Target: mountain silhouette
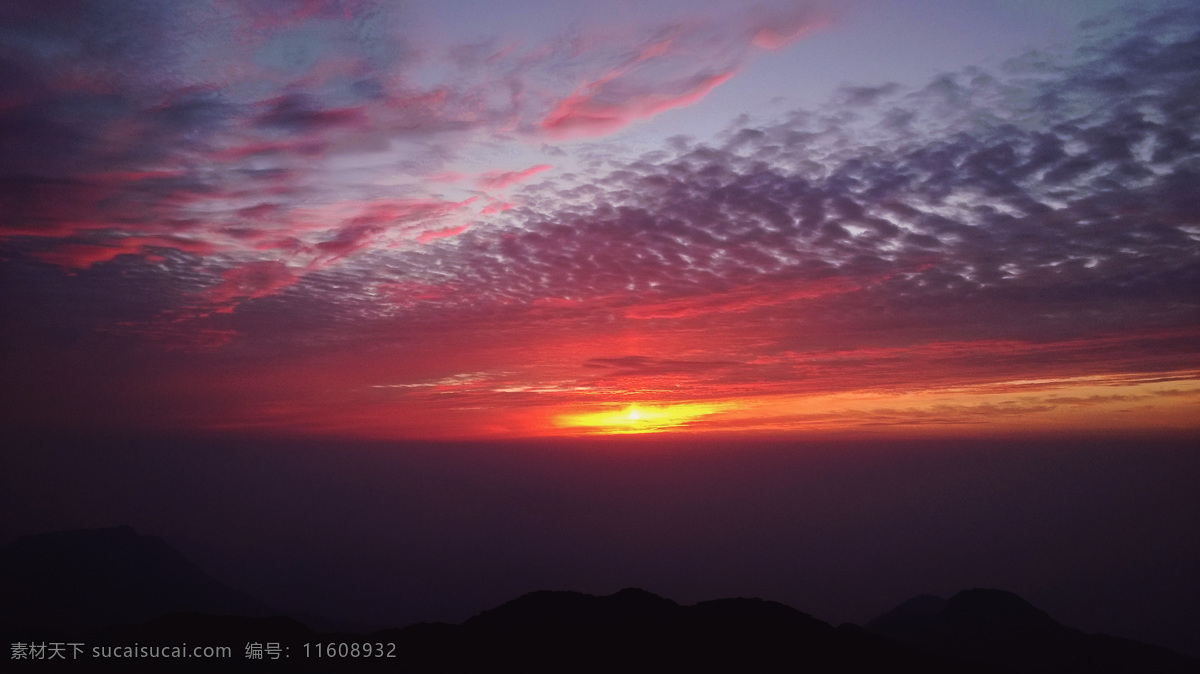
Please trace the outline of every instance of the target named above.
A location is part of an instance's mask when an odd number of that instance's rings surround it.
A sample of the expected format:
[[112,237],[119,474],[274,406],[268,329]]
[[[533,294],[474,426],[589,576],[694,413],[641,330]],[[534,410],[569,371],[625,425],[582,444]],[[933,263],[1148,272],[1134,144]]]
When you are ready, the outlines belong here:
[[496,671],[547,672],[665,672],[871,672],[902,668],[925,672],[994,672],[993,668],[920,652],[870,634],[854,626],[834,627],[786,605],[760,599],[741,598],[721,599],[684,606],[641,589],[626,589],[609,596],[596,596],[575,592],[540,591],[527,594],[467,620],[463,625],[419,625],[387,634],[402,644],[414,671],[461,672]]
[[1103,634],[1090,635],[1063,625],[1015,594],[995,589],[973,589],[958,593],[947,600],[925,594],[908,601],[868,623],[866,630],[926,652],[1002,668],[1015,673],[1130,673],[1153,672],[1157,674],[1200,672],[1200,662],[1163,648]]
[[[124,645],[219,644],[234,648],[223,661],[131,659],[120,662],[120,671],[374,671],[448,673],[503,672],[859,672],[914,671],[934,673],[1103,672],[1200,673],[1200,662],[1161,648],[1103,635],[1088,635],[1062,625],[1015,594],[996,590],[968,590],[947,600],[927,595],[911,599],[863,627],[852,625],[833,626],[787,605],[757,598],[727,598],[684,605],[634,587],[605,596],[563,591],[535,591],[478,614],[461,624],[426,623],[363,634],[317,626],[277,615],[267,606],[211,578],[160,539],[121,527],[32,535],[0,548],[0,635],[10,644],[77,641],[99,649]],[[104,671],[114,661],[92,656],[90,651],[74,661],[6,661],[33,671]],[[330,643],[386,645],[390,658],[328,656]],[[278,661],[253,660],[244,654],[252,643],[274,643]]]
[[142,623],[167,613],[186,611],[216,614],[265,615],[273,612],[268,606],[213,579],[156,536],[138,535],[131,527],[54,532],[22,537],[0,549],[0,629],[46,629],[77,632],[106,625]]

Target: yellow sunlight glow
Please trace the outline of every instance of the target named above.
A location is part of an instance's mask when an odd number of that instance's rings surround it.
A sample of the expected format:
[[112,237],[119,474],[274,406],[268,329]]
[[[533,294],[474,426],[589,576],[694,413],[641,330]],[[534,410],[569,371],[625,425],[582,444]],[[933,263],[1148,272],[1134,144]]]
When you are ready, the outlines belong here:
[[555,418],[555,425],[561,427],[587,429],[591,432],[604,433],[637,433],[652,432],[685,425],[693,419],[719,411],[726,406],[718,404],[681,403],[677,404],[651,406],[633,405],[617,410],[560,415]]

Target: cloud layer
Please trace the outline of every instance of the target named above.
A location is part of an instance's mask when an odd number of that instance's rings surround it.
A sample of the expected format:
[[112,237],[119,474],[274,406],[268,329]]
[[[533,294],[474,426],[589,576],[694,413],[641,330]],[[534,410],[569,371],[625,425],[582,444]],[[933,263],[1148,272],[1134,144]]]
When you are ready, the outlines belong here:
[[[205,10],[141,14],[133,4],[99,3],[81,18],[56,17],[53,10],[14,2],[16,29],[0,40],[6,75],[0,86],[0,238],[11,288],[29,293],[4,319],[29,322],[34,334],[90,334],[231,358],[342,349],[358,353],[323,390],[364,390],[355,410],[385,409],[401,398],[417,409],[499,409],[565,402],[620,402],[637,395],[676,400],[992,386],[1035,379],[1169,382],[1199,370],[1200,204],[1200,14],[1185,8],[1102,30],[1069,60],[1027,54],[994,73],[976,68],[941,75],[917,91],[893,85],[846,87],[823,109],[793,111],[769,122],[738,117],[716,139],[673,137],[637,155],[603,140],[554,149],[569,160],[449,171],[471,142],[526,147],[612,133],[640,119],[698,101],[740,71],[758,49],[779,49],[829,20],[802,7],[772,17],[748,14],[727,25],[682,21],[625,39],[567,41],[532,47],[486,42],[451,49],[443,62],[378,32],[401,21],[393,5],[314,3],[286,13],[246,3],[194,41]],[[419,85],[418,69],[431,63],[453,69],[443,85]],[[1061,398],[1011,408],[1023,413],[1072,405]],[[86,284],[93,306],[73,314]],[[998,401],[973,408],[986,415],[1007,409]],[[126,21],[138,30],[114,42]],[[465,371],[479,376],[445,384]]]

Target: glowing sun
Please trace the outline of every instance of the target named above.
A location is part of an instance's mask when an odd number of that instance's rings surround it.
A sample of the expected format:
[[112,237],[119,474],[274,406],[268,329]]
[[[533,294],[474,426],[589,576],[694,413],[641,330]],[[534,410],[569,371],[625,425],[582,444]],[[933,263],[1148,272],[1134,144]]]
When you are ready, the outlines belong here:
[[631,405],[623,409],[560,415],[555,418],[555,426],[586,429],[590,432],[607,433],[632,433],[651,432],[683,426],[694,419],[719,411],[723,406],[716,404],[703,404],[682,403],[678,404],[650,406]]

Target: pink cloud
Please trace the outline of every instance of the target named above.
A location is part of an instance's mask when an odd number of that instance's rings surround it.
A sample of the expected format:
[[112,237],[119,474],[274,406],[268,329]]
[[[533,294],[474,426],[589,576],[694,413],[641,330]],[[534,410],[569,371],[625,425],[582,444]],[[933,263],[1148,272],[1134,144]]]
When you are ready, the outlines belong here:
[[324,265],[343,258],[370,245],[373,239],[385,229],[384,225],[372,223],[367,220],[362,222],[356,222],[339,230],[334,238],[317,243],[315,247],[319,253],[318,258],[312,263],[316,265]]
[[249,219],[260,220],[268,218],[275,215],[280,212],[281,208],[278,204],[264,202],[256,205],[240,209],[237,212],[238,216]]
[[463,174],[449,171],[445,171],[427,176],[426,179],[431,182],[450,184],[459,182],[464,178]]
[[230,313],[241,302],[269,295],[296,283],[299,279],[286,264],[276,261],[258,261],[225,270],[221,275],[223,281],[205,291],[205,299],[213,305],[218,313]]
[[693,104],[736,73],[752,56],[752,48],[778,49],[829,23],[829,16],[814,13],[808,6],[798,5],[787,11],[752,11],[732,21],[734,26],[696,22],[681,23],[664,28],[659,34],[669,36],[642,44],[602,75],[586,81],[571,94],[558,100],[540,122],[541,131],[555,139],[604,135],[620,129],[637,120],[652,117],[668,110]]
[[681,91],[674,94],[641,93],[610,101],[605,100],[603,83],[608,80],[603,78],[578,89],[572,94],[561,100],[542,121],[540,126],[551,138],[558,139],[604,135],[618,130],[637,120],[652,117],[667,110],[692,105],[735,74],[735,69],[716,74],[696,78]]
[[514,203],[496,200],[492,200],[480,211],[480,215],[488,215],[509,210],[515,207]]
[[371,3],[361,0],[298,0],[290,3],[270,3],[224,2],[220,4],[239,14],[242,20],[241,36],[248,41],[257,43],[277,31],[315,20],[349,22],[368,11]]
[[320,107],[319,103],[304,96],[288,94],[263,102],[269,109],[257,119],[257,123],[268,128],[293,132],[311,132],[350,126],[365,129],[367,121],[365,109],[352,107],[327,109]]
[[554,168],[548,164],[540,164],[521,171],[489,171],[479,176],[476,181],[479,186],[485,189],[503,189],[522,181],[540,172]]
[[437,230],[431,230],[421,233],[417,238],[418,243],[424,243],[441,238],[445,238],[458,235],[467,230],[470,226],[469,223],[461,226]]
[[235,162],[250,158],[260,158],[292,155],[310,158],[320,156],[326,153],[328,149],[328,143],[319,139],[307,138],[295,141],[253,140],[246,141],[239,145],[218,150],[210,154],[211,159],[218,162],[227,161]]
[[218,251],[220,247],[205,241],[172,236],[145,236],[141,237],[130,237],[131,240],[136,240],[144,247],[171,248],[200,255],[209,255]]
[[788,16],[774,16],[764,18],[754,30],[751,42],[755,47],[766,50],[774,50],[782,48],[798,39],[827,26],[831,23],[832,19],[827,16],[812,16],[803,12],[798,12]]
[[[325,230],[329,238],[311,245],[297,239],[277,239],[265,248],[275,247],[294,253],[311,252],[316,255],[308,266],[309,270],[326,267],[364,249],[393,246],[399,239],[410,240],[415,233],[421,242],[440,237],[432,234],[451,230],[430,228],[444,223],[446,218],[475,202],[479,197],[471,197],[462,201],[449,201],[433,199],[397,199],[363,203],[343,202],[320,208],[309,209],[303,214],[306,219],[318,224],[323,221],[340,220],[345,224],[335,230]],[[464,228],[440,236],[450,236],[464,230]]]

